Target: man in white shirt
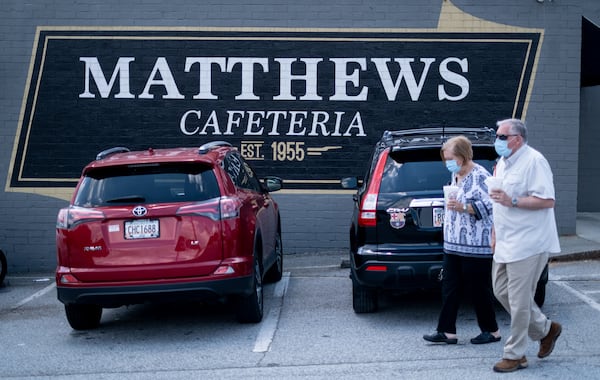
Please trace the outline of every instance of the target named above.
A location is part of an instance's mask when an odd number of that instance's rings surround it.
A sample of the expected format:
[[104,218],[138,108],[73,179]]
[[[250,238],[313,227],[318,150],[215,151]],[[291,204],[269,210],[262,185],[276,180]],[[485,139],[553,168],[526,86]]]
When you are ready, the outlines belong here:
[[495,175],[502,179],[502,189],[491,189],[494,224],[493,236],[494,256],[492,271],[492,278],[495,296],[511,316],[511,334],[505,343],[503,357],[493,368],[495,372],[509,372],[528,367],[525,355],[529,337],[535,341],[540,341],[539,358],[547,357],[552,352],[555,343],[562,331],[562,327],[559,323],[549,320],[541,311],[534,300],[536,284],[548,260],[549,253],[560,252],[560,248],[554,213],[555,195],[552,171],[547,161],[541,153],[527,145],[527,128],[520,119],[508,119],[497,122],[495,146],[497,153],[501,156],[496,168]]

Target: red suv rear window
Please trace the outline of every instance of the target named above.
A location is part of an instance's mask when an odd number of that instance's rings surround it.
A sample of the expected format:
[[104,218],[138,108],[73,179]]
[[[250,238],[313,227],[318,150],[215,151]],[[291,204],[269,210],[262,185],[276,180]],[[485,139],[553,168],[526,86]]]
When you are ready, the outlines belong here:
[[212,168],[196,164],[179,164],[155,164],[97,168],[87,173],[79,188],[74,202],[74,206],[89,207],[107,206],[119,204],[154,203],[163,203],[193,201],[201,201],[220,196],[220,192]]

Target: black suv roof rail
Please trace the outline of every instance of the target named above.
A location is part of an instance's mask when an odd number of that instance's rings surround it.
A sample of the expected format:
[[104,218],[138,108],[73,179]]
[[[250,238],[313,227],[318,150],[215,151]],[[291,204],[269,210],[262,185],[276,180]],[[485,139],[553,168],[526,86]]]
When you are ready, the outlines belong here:
[[129,148],[123,147],[115,147],[104,150],[97,154],[96,159],[96,160],[100,160],[117,153],[123,153],[130,152]]
[[495,129],[487,127],[448,127],[437,126],[433,127],[427,127],[393,131],[385,130],[379,143],[381,147],[419,145],[437,145],[441,146],[444,142],[453,137],[463,135],[471,140],[473,145],[493,145],[495,138]]
[[211,150],[216,148],[225,146],[227,147],[231,147],[232,145],[231,143],[224,141],[214,141],[203,144],[198,150],[198,154],[205,154],[209,152]]

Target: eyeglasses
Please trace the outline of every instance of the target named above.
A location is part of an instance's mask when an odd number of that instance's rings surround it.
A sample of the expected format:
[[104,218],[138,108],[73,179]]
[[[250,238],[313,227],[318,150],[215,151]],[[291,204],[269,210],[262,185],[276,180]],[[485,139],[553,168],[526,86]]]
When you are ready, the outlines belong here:
[[501,134],[497,134],[496,137],[498,139],[503,141],[508,139],[508,137],[513,136],[521,136],[518,134],[511,134],[505,135]]

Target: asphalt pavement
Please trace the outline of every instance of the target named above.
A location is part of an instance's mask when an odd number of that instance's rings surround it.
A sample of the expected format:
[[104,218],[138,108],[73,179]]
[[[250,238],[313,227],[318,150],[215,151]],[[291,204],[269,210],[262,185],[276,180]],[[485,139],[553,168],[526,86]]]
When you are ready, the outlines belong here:
[[[348,252],[323,250],[302,254],[285,255],[284,270],[292,272],[293,282],[287,272],[282,282],[269,285],[267,302],[269,309],[262,323],[250,326],[236,324],[226,309],[208,310],[200,305],[163,306],[141,305],[107,311],[103,326],[97,330],[82,332],[71,331],[56,299],[52,274],[41,277],[9,277],[13,284],[0,294],[0,348],[0,378],[23,379],[55,378],[76,380],[100,377],[105,379],[204,378],[237,379],[241,377],[278,379],[333,378],[358,379],[370,378],[451,379],[483,379],[515,376],[493,374],[491,367],[501,353],[501,345],[484,345],[476,348],[466,342],[479,331],[470,312],[460,315],[458,323],[463,338],[453,347],[426,344],[420,336],[434,325],[438,306],[437,297],[418,294],[399,299],[383,298],[386,308],[368,316],[352,313],[347,271],[340,270],[340,263],[348,258]],[[599,345],[589,334],[598,324],[600,308],[598,281],[600,258],[600,213],[580,213],[577,219],[576,236],[561,236],[562,253],[552,256],[557,261],[596,259],[592,262],[554,263],[552,284],[558,291],[551,293],[546,313],[551,318],[557,317],[566,327],[550,360],[539,360],[534,356],[538,345],[530,344],[528,349],[529,369],[518,372],[518,379],[573,379],[600,378],[597,362]],[[504,332],[509,331],[510,319],[507,313],[498,313],[498,321]],[[64,357],[77,357],[83,360],[65,361]]]

